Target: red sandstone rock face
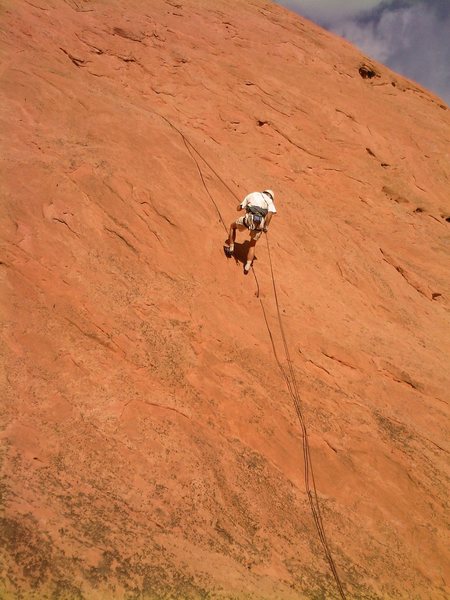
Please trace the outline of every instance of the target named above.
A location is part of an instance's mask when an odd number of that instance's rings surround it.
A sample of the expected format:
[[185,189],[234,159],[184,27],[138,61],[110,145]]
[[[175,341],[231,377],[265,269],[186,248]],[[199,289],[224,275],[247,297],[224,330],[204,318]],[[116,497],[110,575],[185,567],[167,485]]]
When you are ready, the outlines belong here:
[[339,597],[315,528],[305,491],[301,432],[291,400],[274,357],[261,306],[262,299],[278,355],[286,365],[278,327],[265,239],[258,243],[255,269],[261,293],[258,300],[254,276],[243,277],[242,264],[223,257],[224,230],[214,203],[227,225],[235,216],[236,198],[258,189],[274,188],[279,212],[270,230],[270,244],[283,320],[307,424],[317,489],[329,543],[347,598],[447,598],[450,594],[448,574],[448,432],[449,368],[450,117],[446,105],[425,90],[361,56],[353,47],[275,5],[261,1],[85,1],[30,0],[1,6],[2,172],[1,253],[2,357],[6,365],[2,407],[3,441],[2,598],[214,598],[279,599]]

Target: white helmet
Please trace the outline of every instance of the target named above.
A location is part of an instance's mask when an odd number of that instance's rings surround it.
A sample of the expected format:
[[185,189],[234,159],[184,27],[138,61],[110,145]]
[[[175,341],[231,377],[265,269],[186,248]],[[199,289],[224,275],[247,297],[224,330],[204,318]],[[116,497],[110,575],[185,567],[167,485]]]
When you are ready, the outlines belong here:
[[270,195],[272,199],[273,202],[274,198],[274,192],[272,190],[268,189],[266,190],[264,190],[263,193]]

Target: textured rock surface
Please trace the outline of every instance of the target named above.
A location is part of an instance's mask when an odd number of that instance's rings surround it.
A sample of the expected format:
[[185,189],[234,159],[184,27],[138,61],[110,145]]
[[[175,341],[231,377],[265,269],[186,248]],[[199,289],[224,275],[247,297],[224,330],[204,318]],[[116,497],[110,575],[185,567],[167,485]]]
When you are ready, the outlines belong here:
[[[235,197],[257,189],[274,188],[279,212],[271,229],[270,242],[282,314],[308,426],[317,487],[331,549],[348,598],[447,598],[450,594],[448,574],[448,431],[449,371],[450,117],[446,105],[423,89],[361,56],[354,48],[279,7],[263,1],[161,1],[5,0],[0,4],[2,169],[1,254],[2,360],[6,366],[2,407],[2,598],[236,598],[256,599],[333,598],[338,596],[314,526],[304,488],[301,436],[293,407],[274,358],[254,278],[242,276],[242,264],[224,259],[221,247],[225,235],[214,201],[226,224],[235,218]],[[255,267],[262,301],[280,358],[284,361],[273,296],[266,242],[259,242]]]

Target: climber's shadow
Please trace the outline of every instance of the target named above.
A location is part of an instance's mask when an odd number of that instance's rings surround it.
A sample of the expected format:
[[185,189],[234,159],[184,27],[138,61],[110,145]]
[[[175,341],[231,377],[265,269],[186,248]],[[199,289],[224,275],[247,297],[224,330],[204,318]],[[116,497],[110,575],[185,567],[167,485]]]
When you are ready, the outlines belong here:
[[[247,259],[248,252],[250,247],[250,242],[247,240],[242,243],[234,243],[234,250],[233,257],[237,263],[241,263],[244,265]],[[255,256],[255,261],[257,260]]]

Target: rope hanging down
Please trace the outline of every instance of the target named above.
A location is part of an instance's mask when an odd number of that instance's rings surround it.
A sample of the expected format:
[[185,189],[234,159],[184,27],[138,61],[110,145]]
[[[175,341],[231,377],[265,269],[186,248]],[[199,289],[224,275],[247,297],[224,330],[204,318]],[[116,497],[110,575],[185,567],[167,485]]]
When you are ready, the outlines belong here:
[[[269,325],[265,308],[259,293],[260,288],[254,267],[252,269],[257,287],[257,292],[276,362],[284,379],[295,408],[297,418],[301,429],[304,464],[304,474],[305,488],[316,529],[328,563],[336,584],[341,600],[346,600],[346,596],[333,558],[325,532],[315,480],[306,424],[301,405],[301,399],[292,363],[282,320],[271,255],[268,235],[266,232],[266,241],[278,322],[282,340],[287,367],[287,372],[280,360],[277,353],[273,335]],[[239,201],[238,197],[222,178],[185,136],[168,118],[156,112],[155,113],[171,126],[182,138],[185,146],[195,163],[204,187],[216,210],[226,232],[227,227],[219,209],[208,188],[197,160],[192,151],[194,151],[222,183],[231,194]]]
[[[345,600],[346,596],[331,552],[325,532],[316,485],[315,480],[306,424],[301,405],[301,399],[295,374],[293,367],[282,321],[269,243],[267,232],[266,239],[272,281],[278,321],[284,349],[289,375],[284,368],[276,354],[272,336],[269,330],[272,345],[277,363],[284,378],[296,411],[297,417],[302,431],[303,447],[305,487],[314,521],[326,558],[331,570],[337,586],[341,599]],[[269,329],[265,313],[264,308],[263,309],[267,327]],[[263,307],[261,298],[260,302]]]
[[174,125],[168,118],[155,111],[153,111],[173,129],[180,135],[187,150],[195,163],[203,185],[217,212],[220,221],[227,232],[227,227],[219,209],[207,186],[201,169],[195,156],[193,155],[192,150],[202,159],[209,168],[224,185],[228,190],[233,195],[239,200],[238,198],[231,188],[225,183],[221,177],[196,149],[179,128]]

